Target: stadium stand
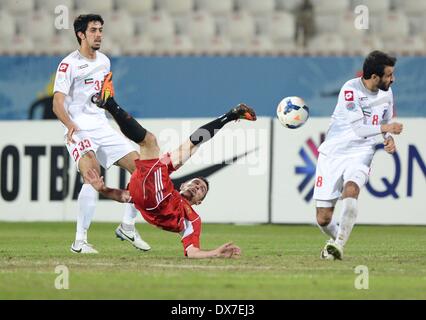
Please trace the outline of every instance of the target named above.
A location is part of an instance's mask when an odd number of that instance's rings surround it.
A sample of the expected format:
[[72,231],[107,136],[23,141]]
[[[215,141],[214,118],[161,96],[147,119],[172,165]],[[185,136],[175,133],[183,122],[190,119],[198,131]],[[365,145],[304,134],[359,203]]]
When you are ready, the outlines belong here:
[[122,54],[127,55],[135,56],[136,55],[150,55],[154,54],[155,50],[155,46],[153,41],[152,40],[148,35],[144,34],[138,34],[127,41],[133,45],[129,45],[123,46],[122,50]]
[[35,1],[33,0],[20,1],[12,0],[3,0],[2,8],[7,10],[12,14],[16,16],[21,16],[32,12],[35,8]]
[[345,51],[345,45],[344,41],[340,35],[335,33],[322,33],[313,38],[311,42],[309,42],[308,47],[311,53],[315,55],[338,55]]
[[232,12],[234,8],[234,1],[232,0],[198,0],[197,5],[198,9],[205,10],[211,13],[216,16],[221,16],[226,15]]
[[127,43],[129,39],[133,38],[135,34],[135,24],[133,23],[131,15],[125,10],[121,10],[119,11],[115,11],[110,14],[106,17],[108,19],[108,23],[106,24],[104,29],[106,34],[113,40],[119,43]]
[[173,15],[184,15],[189,13],[193,10],[194,4],[193,0],[161,0],[160,5],[161,3],[161,9],[162,9]]
[[211,14],[205,11],[198,11],[193,13],[192,13],[187,22],[187,24],[185,27],[185,32],[189,34],[191,38],[196,45],[200,44],[201,46],[207,39],[211,39],[216,33],[216,28],[215,21]]
[[47,38],[53,37],[55,33],[54,20],[53,16],[42,10],[38,10],[32,12],[28,14],[27,18],[24,20],[22,32],[25,32],[33,41],[37,42],[42,41]]
[[174,36],[175,32],[175,26],[172,18],[167,12],[163,11],[155,11],[149,15],[146,21],[143,32],[150,36],[152,40],[156,43],[160,45],[165,41],[170,40]]
[[274,0],[264,0],[260,1],[254,0],[237,0],[237,4],[238,10],[245,10],[249,12],[253,15],[267,15],[272,13],[275,9],[276,4]]
[[115,7],[115,5],[114,0],[89,0],[91,1],[83,0],[74,0],[76,1],[77,9],[80,12],[96,12],[100,14],[107,14],[113,11]]
[[244,40],[248,40],[253,37],[256,31],[256,26],[254,20],[252,16],[249,12],[243,11],[236,11],[229,16],[226,22],[224,31],[230,38],[232,40],[236,42],[244,42]]
[[69,10],[73,11],[75,8],[75,1],[73,0],[37,0],[35,4],[36,8],[52,15],[54,15],[55,11],[55,8],[59,6],[64,6],[68,8]]
[[[114,41],[120,45],[134,42],[133,47],[123,50],[124,54],[138,55],[158,54],[169,50],[173,51],[173,43],[177,45],[176,54],[184,52],[188,54],[258,54],[263,51],[267,54],[315,54],[319,52],[333,52],[342,48],[341,54],[359,54],[373,48],[380,48],[411,55],[424,54],[426,37],[426,1],[408,0],[251,0],[148,0],[141,1],[127,0],[29,0],[23,1],[5,0],[0,2],[0,18],[2,25],[0,32],[0,54],[22,54],[23,50],[29,54],[65,54],[76,37],[72,31],[72,22],[75,16],[82,13],[94,12],[102,14],[106,22],[105,28],[107,39],[113,43],[103,45],[103,50],[110,54],[121,52],[121,48],[113,48]],[[69,10],[68,29],[56,29],[54,24],[60,13],[55,11],[59,5]],[[367,29],[355,29],[354,22],[360,13],[354,9],[368,8],[369,17]],[[325,39],[332,40],[331,46],[319,42]],[[359,48],[362,44],[367,48]],[[333,32],[336,36],[330,37]]]
[[0,13],[0,21],[2,22],[2,26],[0,29],[0,40],[1,42],[6,41],[10,41],[10,39],[12,39],[16,32],[16,26],[14,17],[11,15],[5,10],[1,10]]
[[132,0],[116,0],[116,8],[119,10],[127,10],[131,15],[136,16],[143,16],[151,13],[155,8],[155,1],[153,0],[136,1]]

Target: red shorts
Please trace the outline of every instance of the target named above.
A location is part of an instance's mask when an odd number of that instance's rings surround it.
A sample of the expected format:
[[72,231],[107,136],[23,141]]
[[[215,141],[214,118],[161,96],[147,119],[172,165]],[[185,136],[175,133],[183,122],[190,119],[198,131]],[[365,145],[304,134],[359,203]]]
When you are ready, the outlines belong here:
[[136,169],[130,180],[129,187],[129,191],[136,206],[136,203],[140,209],[150,211],[157,209],[164,200],[171,196],[174,190],[174,186],[169,176],[169,174],[175,170],[171,162],[170,155],[168,153],[159,159],[141,160],[136,160]]

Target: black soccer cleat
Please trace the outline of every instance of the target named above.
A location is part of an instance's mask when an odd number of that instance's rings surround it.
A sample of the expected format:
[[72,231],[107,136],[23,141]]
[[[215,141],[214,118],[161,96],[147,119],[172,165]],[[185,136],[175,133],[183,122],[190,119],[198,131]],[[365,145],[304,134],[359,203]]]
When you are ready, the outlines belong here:
[[238,106],[231,110],[231,113],[235,114],[239,117],[236,119],[243,119],[251,121],[256,121],[257,118],[254,110],[246,105],[247,104],[240,103]]

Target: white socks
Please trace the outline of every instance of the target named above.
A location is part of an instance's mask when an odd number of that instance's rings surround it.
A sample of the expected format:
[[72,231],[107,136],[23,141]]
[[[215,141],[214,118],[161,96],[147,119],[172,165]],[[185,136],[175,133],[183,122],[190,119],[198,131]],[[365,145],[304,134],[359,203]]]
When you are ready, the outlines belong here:
[[334,240],[336,239],[338,231],[338,227],[336,222],[335,219],[332,219],[330,223],[328,225],[324,226],[322,226],[318,224],[318,226],[324,234],[328,235],[329,236]]
[[343,247],[346,243],[350,235],[356,220],[358,210],[357,209],[357,199],[353,198],[346,198],[342,200],[342,210],[341,219],[336,239],[336,243]]
[[134,225],[135,223],[136,218],[138,210],[135,208],[134,204],[130,203],[126,203],[125,207],[125,211],[123,216],[122,223],[128,225]]
[[87,241],[87,231],[89,228],[93,217],[95,212],[96,204],[98,197],[98,192],[89,184],[83,184],[80,192],[78,198],[78,203],[79,211],[77,217],[77,224],[76,241]]

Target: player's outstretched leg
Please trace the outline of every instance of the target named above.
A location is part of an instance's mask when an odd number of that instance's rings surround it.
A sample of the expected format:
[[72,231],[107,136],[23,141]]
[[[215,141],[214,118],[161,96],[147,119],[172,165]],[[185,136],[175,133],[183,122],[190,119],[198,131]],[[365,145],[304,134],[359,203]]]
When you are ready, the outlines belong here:
[[224,125],[232,121],[236,121],[242,119],[252,121],[256,121],[257,118],[254,110],[245,104],[241,103],[227,113],[210,122],[199,128],[190,136],[190,140],[194,146],[206,142],[212,138]]
[[119,125],[120,129],[127,138],[139,144],[144,140],[147,133],[147,130],[140,125],[134,118],[118,105],[114,98],[114,91],[112,81],[112,71],[105,77],[102,87],[101,91],[98,96],[98,100],[96,102],[97,106],[104,109],[108,111],[117,123]]

